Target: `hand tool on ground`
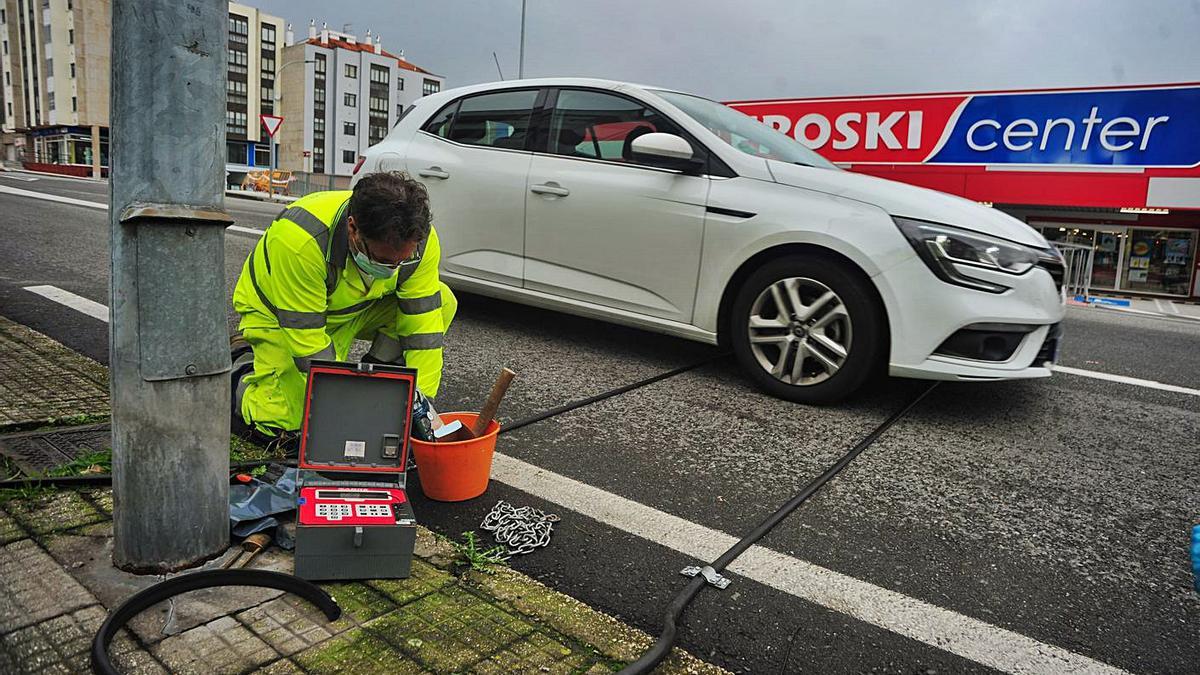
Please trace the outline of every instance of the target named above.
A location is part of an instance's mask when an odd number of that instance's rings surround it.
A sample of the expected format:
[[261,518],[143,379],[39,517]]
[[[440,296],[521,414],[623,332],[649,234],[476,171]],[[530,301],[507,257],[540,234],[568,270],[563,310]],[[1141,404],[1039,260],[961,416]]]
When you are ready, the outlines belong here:
[[265,533],[253,533],[242,542],[242,551],[247,554],[237,566],[237,568],[245,567],[256,555],[269,546],[271,540],[271,536]]
[[493,419],[508,388],[516,374],[511,369],[503,368],[496,380],[491,391],[482,408],[473,426],[469,428],[464,428],[442,439],[441,442],[471,440],[484,434],[488,426]]

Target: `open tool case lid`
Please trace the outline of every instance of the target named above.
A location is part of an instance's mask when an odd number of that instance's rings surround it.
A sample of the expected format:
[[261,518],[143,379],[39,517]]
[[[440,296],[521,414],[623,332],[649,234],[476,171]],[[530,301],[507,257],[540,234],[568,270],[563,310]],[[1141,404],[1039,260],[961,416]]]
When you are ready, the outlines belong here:
[[392,474],[379,479],[393,479],[403,488],[408,455],[412,405],[417,375],[416,369],[380,364],[361,364],[314,360],[309,370],[298,462],[300,468],[325,472],[348,472],[376,474]]

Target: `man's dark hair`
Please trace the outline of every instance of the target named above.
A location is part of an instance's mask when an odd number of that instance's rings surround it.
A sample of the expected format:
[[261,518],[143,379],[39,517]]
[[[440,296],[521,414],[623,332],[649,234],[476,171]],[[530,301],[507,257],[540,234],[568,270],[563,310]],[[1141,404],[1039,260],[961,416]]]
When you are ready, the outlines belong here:
[[354,217],[356,227],[364,238],[397,247],[407,242],[424,240],[431,230],[431,216],[428,196],[425,186],[404,172],[395,171],[375,173],[365,176],[355,185],[349,204],[349,214]]

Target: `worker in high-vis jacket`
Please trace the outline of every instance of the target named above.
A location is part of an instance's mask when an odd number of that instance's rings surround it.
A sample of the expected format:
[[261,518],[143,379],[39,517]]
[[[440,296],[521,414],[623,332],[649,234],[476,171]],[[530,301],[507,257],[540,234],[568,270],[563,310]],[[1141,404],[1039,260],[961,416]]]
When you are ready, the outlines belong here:
[[440,248],[424,186],[401,172],[371,174],[361,179],[351,191],[315,192],[296,201],[273,221],[244,264],[233,295],[234,308],[241,316],[239,331],[230,341],[233,360],[233,433],[238,436],[290,446],[302,422],[307,374],[311,361],[319,359],[346,360],[355,338],[372,341],[364,361],[405,365],[416,369],[418,389],[430,398],[438,394],[443,366],[443,337],[454,316],[458,303],[449,288],[439,280]]

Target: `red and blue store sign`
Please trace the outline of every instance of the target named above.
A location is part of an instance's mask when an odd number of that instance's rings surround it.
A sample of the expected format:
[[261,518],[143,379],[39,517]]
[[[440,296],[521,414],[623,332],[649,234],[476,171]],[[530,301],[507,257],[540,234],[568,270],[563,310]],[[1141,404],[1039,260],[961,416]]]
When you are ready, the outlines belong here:
[[1200,167],[1200,86],[1172,88],[998,93],[785,101],[736,102],[729,104],[818,150],[831,161],[852,163],[1005,164],[1164,167]]
[[[1200,82],[1191,84],[1083,89],[856,97],[733,102],[729,105],[812,147],[828,159],[870,173],[927,186],[976,199],[997,202],[1093,206],[1146,206],[1150,183],[1155,177],[1200,177]],[[1080,180],[1093,171],[1107,180],[1081,186]],[[1177,194],[1179,184],[1172,184],[1164,194]],[[1054,174],[1061,178],[1045,183],[1043,177]],[[981,176],[994,171],[1008,176]]]

